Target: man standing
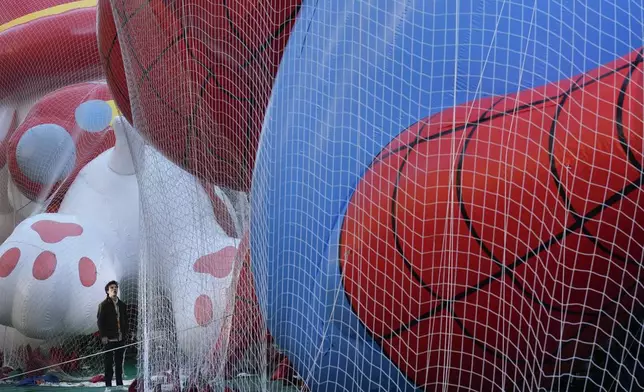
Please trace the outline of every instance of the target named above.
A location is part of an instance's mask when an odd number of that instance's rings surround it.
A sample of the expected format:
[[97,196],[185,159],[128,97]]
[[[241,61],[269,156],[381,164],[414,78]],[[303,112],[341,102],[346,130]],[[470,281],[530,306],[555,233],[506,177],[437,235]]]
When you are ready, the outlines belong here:
[[123,385],[123,367],[124,353],[125,349],[124,344],[129,332],[127,316],[127,305],[118,298],[118,283],[115,281],[109,281],[105,287],[107,298],[98,305],[97,323],[101,340],[104,346],[104,351],[105,381],[106,387],[111,387],[113,374],[115,377],[117,386]]

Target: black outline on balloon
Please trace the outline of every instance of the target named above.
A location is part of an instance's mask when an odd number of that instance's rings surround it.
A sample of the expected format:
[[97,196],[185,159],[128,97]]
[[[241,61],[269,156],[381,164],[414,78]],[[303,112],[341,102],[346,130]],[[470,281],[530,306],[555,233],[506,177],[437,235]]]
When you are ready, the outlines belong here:
[[[127,28],[130,19],[134,17],[142,10],[149,6],[150,0],[148,0],[144,3],[143,3],[129,15],[123,15],[118,8],[112,7],[113,18],[119,17],[120,23],[120,31],[117,27],[117,34],[113,40],[112,46],[109,51],[111,52],[116,42],[123,43],[120,39],[123,35],[125,38],[129,48],[133,48],[132,39]],[[142,72],[141,78],[137,83],[137,90],[145,81],[149,81],[148,75],[156,63],[161,60],[164,54],[176,44],[181,38],[181,36],[175,38],[174,42],[161,53],[151,64],[147,69],[143,65],[139,60],[137,56],[130,56],[136,63],[138,67]],[[152,91],[161,103],[176,114],[179,112],[171,106],[159,93],[156,89],[152,88]],[[125,0],[121,1],[121,7],[125,7]],[[123,53],[124,48],[121,44],[121,50]],[[129,100],[129,91],[128,93],[128,102]],[[116,20],[114,22],[116,26]]]
[[[238,96],[225,88],[219,81],[217,74],[211,67],[198,60],[190,43],[186,38],[188,34],[188,27],[184,25],[182,18],[177,18],[181,26],[181,32],[150,64],[147,68],[142,65],[136,55],[132,55],[142,73],[137,85],[137,90],[144,82],[149,81],[148,75],[167,52],[173,49],[175,45],[183,40],[190,58],[207,73],[199,88],[199,98],[193,107],[191,113],[187,118],[187,131],[185,137],[185,146],[183,150],[182,167],[198,169],[191,164],[191,140],[199,140],[203,143],[208,142],[207,138],[201,139],[201,129],[193,124],[196,114],[204,99],[209,81],[213,81],[217,89],[223,92],[232,100],[249,104],[246,117],[245,142],[246,154],[242,154],[242,170],[244,179],[248,179],[251,171],[248,153],[252,150],[252,143],[253,121],[257,103],[254,97],[255,93],[251,91],[248,97]],[[245,62],[237,67],[242,71],[260,58],[262,69],[268,73],[268,67],[259,55],[269,48],[274,41],[281,38],[285,31],[294,23],[302,5],[302,1],[300,0],[294,9],[266,39],[255,49],[251,49],[242,37],[233,20],[227,0],[222,0],[222,4],[229,27],[233,35],[250,53]],[[124,35],[129,48],[133,48],[132,39],[127,28],[128,21],[143,9],[149,5],[150,0],[148,0],[127,16],[121,15],[117,8],[112,11],[118,13],[121,20],[121,31]],[[179,111],[171,106],[152,85],[150,89],[155,94],[159,101],[176,115],[180,115]],[[210,146],[206,146],[207,153],[214,157],[220,162],[227,165],[234,165],[235,163],[228,160],[213,151]],[[109,51],[108,56],[118,39],[116,35]],[[168,4],[164,1],[167,8],[175,5]],[[125,0],[121,3],[124,7]],[[251,83],[250,89],[254,88]]]
[[[115,34],[109,47],[106,54],[104,54],[100,47],[99,51],[103,59],[104,64],[106,64],[105,68],[107,74],[113,78],[115,77],[114,72],[111,66],[110,58],[115,46],[118,41],[118,35]],[[114,84],[110,86],[110,90],[114,88],[118,94],[122,97],[126,97],[129,104],[129,91],[127,95],[120,87],[119,84]],[[131,113],[131,106],[130,111]]]
[[[461,329],[464,334],[472,339],[474,343],[488,353],[499,356],[512,363],[519,363],[524,361],[514,361],[500,354],[471,335],[451,309],[451,304],[479,291],[494,281],[503,282],[500,278],[519,267],[530,259],[579,229],[585,229],[584,224],[589,220],[599,215],[607,208],[624,199],[644,183],[644,173],[641,165],[636,159],[626,140],[623,129],[623,107],[627,88],[633,72],[643,61],[642,53],[644,49],[639,49],[637,57],[616,68],[591,79],[580,85],[576,83],[588,74],[584,74],[566,91],[557,95],[518,106],[506,111],[489,116],[484,115],[474,121],[421,138],[418,137],[431,118],[425,121],[414,141],[386,152],[372,161],[369,168],[392,155],[408,149],[404,162],[409,155],[409,151],[417,145],[470,128],[475,129],[481,124],[503,116],[510,115],[549,102],[559,100],[557,112],[561,112],[565,98],[572,93],[629,68],[629,73],[625,76],[616,105],[615,127],[617,135],[630,163],[640,171],[640,177],[633,181],[582,216],[571,208],[567,208],[575,217],[574,222],[564,230],[544,241],[510,264],[450,299],[443,299],[427,286],[413,269],[404,255],[398,239],[396,239],[396,247],[406,266],[423,287],[431,295],[439,299],[442,303],[399,327],[380,337],[376,336],[359,317],[351,296],[344,287],[344,279],[341,282],[345,295],[354,313],[367,334],[379,347],[385,356],[391,360],[382,347],[382,341],[398,336],[423,321],[445,310],[449,310],[454,321]],[[549,153],[552,161],[554,153],[553,148],[554,133],[556,128],[558,114],[551,125]],[[637,281],[626,289],[622,289],[617,297],[608,304],[619,303],[622,296],[638,286]],[[592,242],[601,250],[615,257],[615,253],[607,250],[597,242]],[[339,272],[344,277],[342,255],[339,255]],[[585,322],[577,333],[578,338],[589,324]],[[569,339],[558,347],[557,353],[573,340]],[[559,184],[556,168],[551,166],[551,172]],[[409,382],[416,386],[416,382],[399,369]],[[459,162],[460,168],[466,146],[464,143]],[[608,305],[597,312],[591,312],[596,316],[607,309]],[[397,192],[396,186],[392,194],[392,204],[395,204],[394,197]],[[624,262],[632,262],[624,257],[615,258]],[[582,318],[591,314],[581,311]],[[588,233],[584,233],[586,237],[594,237]],[[567,201],[566,195],[559,193]],[[395,224],[391,225],[395,234]],[[400,167],[397,176],[401,176]],[[473,132],[471,131],[465,144]],[[461,174],[457,169],[457,177]],[[341,242],[339,248],[339,252],[342,248]]]

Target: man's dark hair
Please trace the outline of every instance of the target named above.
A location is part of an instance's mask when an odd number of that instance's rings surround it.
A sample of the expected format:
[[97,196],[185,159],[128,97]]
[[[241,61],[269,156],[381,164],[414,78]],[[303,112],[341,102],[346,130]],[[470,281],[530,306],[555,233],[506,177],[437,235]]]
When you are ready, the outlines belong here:
[[118,288],[118,284],[117,281],[113,280],[109,282],[105,285],[105,292],[107,295],[108,291],[109,286],[114,285]]

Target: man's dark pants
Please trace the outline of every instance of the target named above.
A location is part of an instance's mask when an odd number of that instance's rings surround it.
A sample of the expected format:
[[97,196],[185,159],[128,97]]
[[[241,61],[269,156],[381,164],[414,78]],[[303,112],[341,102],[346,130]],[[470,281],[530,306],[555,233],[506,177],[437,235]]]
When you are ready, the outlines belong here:
[[116,386],[123,385],[123,361],[125,348],[123,340],[116,342],[108,342],[104,347],[105,352],[104,355],[105,377],[105,383],[107,387],[111,386],[113,374],[115,376]]

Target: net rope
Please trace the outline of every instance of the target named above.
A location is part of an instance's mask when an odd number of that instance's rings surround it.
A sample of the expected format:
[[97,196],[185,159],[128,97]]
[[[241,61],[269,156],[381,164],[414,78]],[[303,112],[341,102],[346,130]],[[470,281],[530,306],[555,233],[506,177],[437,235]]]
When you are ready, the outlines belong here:
[[[102,285],[117,278],[131,328],[126,356],[135,361],[138,391],[243,392],[273,390],[278,382],[303,391],[635,391],[644,389],[642,271],[644,256],[644,211],[641,200],[644,164],[644,8],[638,0],[535,1],[199,0],[10,0],[0,11],[0,136],[0,268],[0,383],[56,372],[75,382],[102,373],[104,349],[96,332],[96,305],[105,298]],[[58,241],[46,239],[52,221],[58,232],[73,233]]]

